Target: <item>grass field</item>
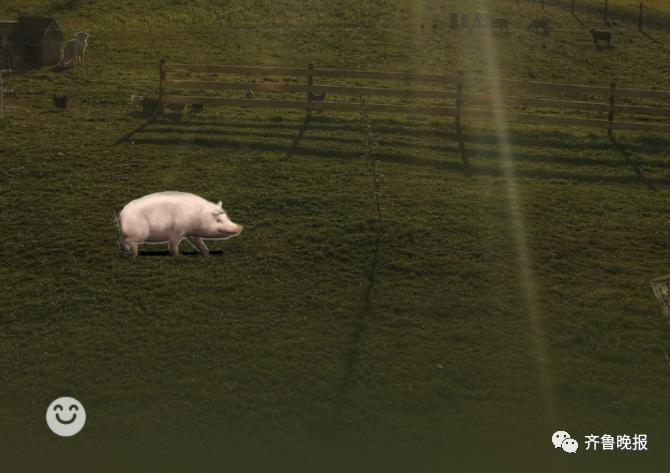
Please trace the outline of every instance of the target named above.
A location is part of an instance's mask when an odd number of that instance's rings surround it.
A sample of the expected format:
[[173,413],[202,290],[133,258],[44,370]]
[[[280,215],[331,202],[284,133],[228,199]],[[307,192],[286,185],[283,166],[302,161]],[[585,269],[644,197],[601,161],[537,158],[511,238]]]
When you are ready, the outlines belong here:
[[[186,452],[216,455],[222,464],[247,452],[289,455],[381,454],[443,460],[474,451],[546,455],[555,462],[568,461],[548,443],[554,430],[566,429],[581,441],[588,434],[648,434],[650,454],[614,452],[615,461],[642,470],[645,460],[664,460],[670,444],[670,331],[649,288],[649,281],[669,272],[670,138],[619,134],[614,145],[602,131],[511,126],[508,160],[491,124],[466,124],[472,176],[464,173],[451,119],[370,114],[381,192],[381,225],[377,220],[362,117],[356,114],[317,114],[293,155],[287,155],[304,117],[294,112],[228,109],[167,115],[123,143],[118,140],[145,121],[128,101],[131,93],[155,93],[159,58],[187,62],[321,67],[485,75],[489,69],[481,36],[448,30],[449,11],[476,8],[465,1],[274,1],[66,1],[6,0],[0,4],[0,20],[24,14],[53,15],[68,38],[81,29],[92,33],[85,65],[61,73],[50,68],[7,76],[7,120],[0,125],[0,206],[4,239],[0,270],[0,452],[12,471],[29,471],[16,465],[38,457],[63,465],[75,454],[105,452],[105,464],[117,453],[177,457]],[[586,29],[603,24],[598,17],[551,9],[555,30],[546,38],[524,30],[540,7],[499,0],[481,6],[514,17],[509,34],[494,37],[501,77],[603,85],[614,79],[622,87],[668,89],[670,33],[623,24],[615,30],[613,49],[595,49]],[[194,192],[224,205],[245,230],[239,238],[210,245],[213,256],[123,258],[116,244],[115,212],[137,196],[168,189]],[[65,442],[43,425],[46,406],[62,394],[80,399],[89,413],[84,432]],[[573,469],[589,460],[606,461],[606,455],[582,451],[563,466]],[[67,111],[55,112],[50,99],[54,93],[71,96]]]

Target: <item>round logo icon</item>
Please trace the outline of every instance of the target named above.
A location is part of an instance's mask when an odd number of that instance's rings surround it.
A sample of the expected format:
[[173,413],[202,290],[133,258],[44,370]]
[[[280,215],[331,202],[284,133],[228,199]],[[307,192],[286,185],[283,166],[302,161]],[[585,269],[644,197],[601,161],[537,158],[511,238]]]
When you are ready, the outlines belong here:
[[52,432],[61,437],[68,437],[76,435],[84,427],[86,420],[86,413],[82,404],[77,400],[71,397],[60,397],[52,402],[49,406],[46,413],[46,422]]

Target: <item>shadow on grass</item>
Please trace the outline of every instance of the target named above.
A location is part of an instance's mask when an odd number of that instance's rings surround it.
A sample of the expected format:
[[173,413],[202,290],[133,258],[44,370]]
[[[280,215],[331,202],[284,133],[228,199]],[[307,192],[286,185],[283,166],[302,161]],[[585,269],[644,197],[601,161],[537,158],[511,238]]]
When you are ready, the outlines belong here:
[[374,315],[372,301],[372,296],[376,282],[376,276],[379,257],[379,252],[381,244],[381,231],[378,224],[375,234],[375,238],[372,255],[366,276],[367,282],[364,293],[360,311],[357,315],[354,325],[351,337],[344,355],[343,375],[336,392],[335,405],[335,414],[337,418],[340,418],[347,399],[347,395],[356,377],[356,367],[360,354],[361,343],[365,334],[368,329],[368,321]]
[[609,22],[608,26],[614,30],[630,44],[634,44],[634,40],[629,36],[619,27],[617,22]]
[[[203,138],[177,138],[198,145],[214,147],[221,137],[280,139],[291,139],[288,133],[275,133],[276,126],[270,127],[270,131],[263,131],[263,125],[253,127],[257,131],[243,131],[223,129],[217,130],[199,128],[188,131],[189,135],[197,135]],[[438,132],[429,129],[413,133],[403,132],[403,135],[417,137],[424,136],[449,140],[452,144],[420,143],[404,140],[386,139],[381,143],[381,147],[404,148],[437,152],[459,152],[457,145],[457,134],[448,132]],[[620,167],[621,163],[618,159],[583,157],[569,157],[557,155],[533,153],[514,151],[514,157],[516,161],[588,166]],[[598,150],[605,151],[610,150],[612,146],[611,142],[593,143],[567,143],[557,138],[554,144],[553,140],[544,140],[540,143],[536,140],[526,140],[516,137],[510,144],[524,146],[541,145],[549,148],[554,147],[558,149]],[[358,145],[361,139],[311,133],[308,141]],[[478,134],[466,136],[467,144],[495,146],[500,144],[497,135]],[[178,134],[185,131],[177,127],[162,127],[152,129],[151,133],[159,135]],[[497,150],[475,150],[466,152],[466,156],[490,157],[499,155]],[[670,161],[660,160],[649,160],[645,164],[662,169],[670,169]],[[299,153],[297,144],[303,136],[300,132],[287,153],[288,157]],[[152,142],[149,140],[164,140],[162,137],[138,138],[137,143]],[[666,150],[668,145],[661,143],[657,146],[659,150]],[[328,131],[322,127],[314,127],[313,132]],[[625,145],[631,149],[644,147],[631,144]],[[241,126],[242,130],[252,127]],[[245,142],[240,140],[240,144]]]
[[154,115],[149,118],[144,122],[136,128],[130,131],[119,138],[113,145],[114,146],[120,145],[120,144],[129,142],[135,134],[140,133],[148,127],[152,123],[156,122],[156,116]]
[[295,152],[298,148],[300,142],[308,128],[311,121],[312,116],[311,109],[305,112],[305,117],[303,123],[300,128],[292,143],[290,148],[286,154],[286,158],[292,157]]
[[573,12],[571,14],[576,21],[581,25],[579,26],[586,27],[585,23]]
[[[177,124],[173,122],[158,120],[150,129],[138,128],[133,133],[164,133],[210,135],[249,136],[288,137],[280,134],[270,135],[267,130],[284,130],[294,132],[300,124],[293,122],[251,122],[223,123],[219,121],[188,121]],[[539,133],[531,134],[510,130],[510,144],[522,146],[541,146],[545,148],[553,148],[583,150],[611,150],[611,143],[606,140],[603,134],[603,141],[597,142],[590,140],[575,140],[574,134],[543,130]],[[443,126],[431,126],[424,123],[416,124],[402,123],[375,122],[375,133],[380,134],[391,134],[415,137],[426,137],[439,138],[457,142],[457,135],[455,131]],[[633,142],[626,144],[631,149],[648,153],[659,152],[667,152],[670,147],[670,139],[654,136],[642,135]],[[360,133],[360,125],[346,122],[336,122],[328,119],[313,117],[309,125],[310,130],[314,132],[351,132]],[[482,144],[499,145],[499,137],[493,132],[484,130],[475,132],[464,132],[464,137],[467,144]],[[353,139],[336,136],[327,138],[333,142],[352,143],[361,143],[358,138]],[[258,132],[245,134],[235,131],[239,129],[252,129]]]
[[639,32],[653,43],[657,45],[659,48],[664,50],[666,49],[664,45],[659,41],[642,29],[640,29]]
[[639,163],[632,155],[625,146],[621,143],[614,137],[609,137],[614,147],[620,154],[633,171],[638,178],[641,183],[647,187],[650,191],[655,192],[656,188],[653,182],[648,179],[643,173],[641,167]]
[[[136,144],[164,145],[169,146],[200,146],[212,148],[219,148],[224,147],[236,149],[248,149],[304,156],[339,159],[356,160],[360,159],[360,153],[353,151],[326,149],[322,147],[300,147],[292,150],[291,146],[274,143],[250,142],[220,139],[176,139],[142,138],[134,140]],[[380,161],[462,173],[473,176],[505,177],[505,174],[499,166],[487,167],[471,165],[466,170],[462,161],[460,162],[420,158],[409,154],[383,152],[376,157]],[[621,176],[575,173],[544,169],[517,169],[515,173],[517,177],[572,180],[593,183],[639,184],[640,180],[639,176]],[[540,156],[531,154],[515,153],[515,159],[531,162],[535,161],[551,163],[561,162],[565,164],[597,164],[599,160],[587,158],[558,158],[550,156]],[[473,151],[469,152],[470,157],[499,158],[499,150],[491,151]],[[662,186],[670,186],[670,178],[660,177],[656,178],[647,178],[647,182]]]
[[[297,156],[312,156],[341,159],[360,159],[360,152],[317,146],[299,146],[307,125],[316,133],[310,134],[310,140],[346,144],[357,146],[360,142],[359,138],[325,135],[321,133],[346,132],[360,133],[360,125],[322,117],[306,118],[303,123],[243,122],[228,124],[212,121],[188,121],[177,124],[169,121],[151,119],[117,141],[118,145],[135,135],[134,144],[173,146],[200,146],[210,148],[222,148],[253,149],[262,151],[283,153],[286,157]],[[398,163],[463,173],[467,176],[488,176],[499,177],[503,175],[498,167],[473,167],[467,158],[458,162],[424,158],[398,152],[399,148],[457,153],[457,133],[443,126],[375,121],[375,132],[382,135],[387,134],[448,140],[452,144],[420,143],[403,140],[382,140],[381,147],[394,149],[389,152],[385,151],[378,157],[381,161]],[[657,185],[670,186],[670,177],[644,177],[640,168],[630,156],[622,151],[666,154],[670,144],[670,140],[660,137],[643,135],[625,143],[616,142],[615,147],[636,175],[618,176],[563,172],[546,169],[533,170],[517,169],[517,177],[532,177],[552,179],[564,179],[598,183],[644,184],[651,190]],[[591,138],[579,140],[567,133],[543,130],[537,133],[510,132],[512,146],[583,151],[611,151],[613,142],[606,140],[593,142]],[[514,150],[514,157],[517,162],[556,164],[575,166],[621,167],[621,161],[604,157],[564,156],[524,150]],[[499,137],[491,131],[465,133],[466,144],[499,147]],[[498,149],[481,149],[470,147],[466,157],[481,158],[492,160],[500,158]],[[645,161],[645,165],[665,170],[670,169],[670,160],[660,159]],[[265,139],[286,139],[285,143],[259,141]],[[300,128],[290,144],[291,136],[288,132],[295,133],[296,125]]]
[[[170,256],[169,250],[139,250],[139,257],[165,257]],[[182,251],[180,256],[194,257],[195,256],[201,256],[199,252],[195,251]],[[219,256],[223,255],[223,250],[210,250],[210,256]]]

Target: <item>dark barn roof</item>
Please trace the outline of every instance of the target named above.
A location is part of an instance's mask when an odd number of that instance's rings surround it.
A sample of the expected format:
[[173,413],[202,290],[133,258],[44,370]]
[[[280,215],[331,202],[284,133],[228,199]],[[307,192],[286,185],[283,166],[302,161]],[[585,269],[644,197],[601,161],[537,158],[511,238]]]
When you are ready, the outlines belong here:
[[10,41],[16,43],[23,43],[39,45],[47,31],[51,26],[56,31],[61,42],[64,38],[54,19],[46,17],[30,17],[24,16],[19,18],[9,37]]

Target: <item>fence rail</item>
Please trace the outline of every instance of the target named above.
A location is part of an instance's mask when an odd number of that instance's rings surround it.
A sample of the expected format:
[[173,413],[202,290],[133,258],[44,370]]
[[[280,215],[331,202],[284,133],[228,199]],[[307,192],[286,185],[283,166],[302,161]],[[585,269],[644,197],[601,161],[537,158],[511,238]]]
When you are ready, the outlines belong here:
[[[308,113],[314,110],[329,111],[360,112],[360,104],[344,101],[330,101],[332,96],[394,97],[400,99],[436,99],[440,104],[406,104],[372,103],[366,100],[366,109],[371,112],[417,114],[456,117],[460,127],[461,119],[484,120],[492,119],[494,110],[504,108],[506,120],[510,122],[586,127],[605,129],[611,134],[613,130],[622,130],[670,133],[670,120],[666,123],[651,122],[650,117],[670,118],[670,108],[667,103],[657,106],[618,103],[622,99],[637,99],[670,101],[670,91],[619,88],[613,83],[603,86],[596,86],[501,79],[492,81],[488,78],[475,76],[414,73],[315,69],[311,64],[304,68],[187,64],[167,63],[162,59],[160,66],[159,97],[159,112],[166,105],[181,105],[194,104],[214,106],[233,106],[249,108],[275,108],[304,110]],[[317,78],[382,81],[406,84],[404,88],[321,84],[313,83]],[[179,71],[185,73],[227,75],[237,76],[235,81],[219,81],[193,79],[167,78],[167,73]],[[182,91],[246,91],[248,99],[195,94],[180,95],[175,92]],[[304,101],[290,98],[260,99],[254,97],[259,92],[293,94],[306,94]],[[563,110],[607,113],[606,118],[561,116],[555,112]],[[560,95],[560,98],[523,96],[505,93],[509,88],[517,91]],[[281,81],[288,77],[306,80],[305,84],[282,82],[255,82],[257,76]],[[600,100],[580,100],[564,97],[569,94],[600,98]],[[641,116],[641,121],[615,119],[623,114]],[[434,88],[406,88],[408,83],[432,84]],[[542,109],[543,113],[529,113],[524,107]],[[496,92],[480,93],[475,90],[492,89]],[[488,109],[472,108],[484,105]],[[242,75],[248,82],[238,80]]]

